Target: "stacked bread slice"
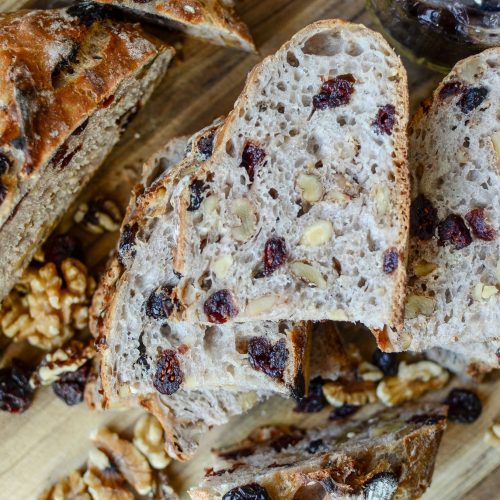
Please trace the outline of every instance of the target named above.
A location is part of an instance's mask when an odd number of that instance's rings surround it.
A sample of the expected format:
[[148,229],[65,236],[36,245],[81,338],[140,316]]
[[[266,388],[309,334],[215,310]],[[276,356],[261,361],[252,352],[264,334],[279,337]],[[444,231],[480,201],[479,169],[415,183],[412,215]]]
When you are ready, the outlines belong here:
[[26,11],[0,14],[0,66],[3,77],[0,92],[0,251],[3,260],[0,269],[0,300],[5,297],[30,262],[35,252],[117,142],[128,123],[145,102],[165,72],[174,50],[145,33],[135,25],[111,22],[97,16],[87,16],[70,9],[66,10]]

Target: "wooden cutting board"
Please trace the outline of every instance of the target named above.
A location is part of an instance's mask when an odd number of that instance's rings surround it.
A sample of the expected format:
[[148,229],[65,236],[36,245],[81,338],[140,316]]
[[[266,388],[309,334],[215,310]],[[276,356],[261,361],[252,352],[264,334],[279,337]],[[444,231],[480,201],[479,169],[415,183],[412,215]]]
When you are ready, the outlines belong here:
[[[90,198],[96,192],[109,196],[125,206],[130,188],[143,161],[171,137],[196,131],[217,117],[229,111],[242,88],[247,72],[264,56],[273,52],[301,28],[318,19],[338,17],[372,26],[373,21],[362,0],[240,0],[237,9],[250,27],[260,51],[260,56],[212,46],[174,34],[180,54],[152,99],[137,117],[99,174],[85,190],[80,199]],[[23,415],[0,414],[0,499],[21,500],[35,497],[47,486],[76,468],[84,465],[89,447],[88,436],[91,430],[106,424],[126,435],[137,416],[137,412],[92,413],[83,405],[71,408],[55,397],[49,387],[39,391],[32,407]],[[500,374],[498,373],[476,388],[484,401],[484,410],[480,419],[472,425],[450,424],[440,450],[432,486],[425,495],[425,499],[448,500],[459,499],[476,500],[500,498],[500,451],[489,448],[482,441],[485,430],[495,417],[500,417]],[[207,435],[197,456],[188,464],[174,464],[171,468],[174,485],[182,487],[196,483],[210,459],[210,448],[217,444],[225,444],[243,437],[256,425],[267,423],[291,423],[313,425],[325,420],[326,413],[302,416],[290,412],[291,402],[275,399]],[[409,76],[413,107],[432,90],[441,77],[404,59]],[[117,235],[111,234],[87,244],[87,261],[103,262]],[[55,5],[53,0],[0,0],[0,12],[29,7]],[[25,346],[12,346],[3,353],[3,360],[19,353],[25,357],[30,355]]]

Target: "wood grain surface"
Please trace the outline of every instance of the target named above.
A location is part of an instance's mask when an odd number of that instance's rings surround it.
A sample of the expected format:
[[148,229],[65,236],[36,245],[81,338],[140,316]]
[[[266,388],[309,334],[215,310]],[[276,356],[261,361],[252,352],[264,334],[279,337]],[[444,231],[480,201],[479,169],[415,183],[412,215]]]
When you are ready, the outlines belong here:
[[[137,117],[98,175],[85,190],[80,199],[88,199],[98,192],[113,198],[125,207],[129,191],[143,162],[171,137],[196,131],[217,117],[228,112],[242,88],[247,73],[262,57],[272,53],[298,30],[318,19],[337,17],[373,26],[373,20],[362,0],[241,0],[237,4],[237,10],[250,27],[260,52],[256,55],[213,46],[175,34],[155,33],[177,43],[179,54],[154,96]],[[45,487],[76,468],[84,465],[89,446],[88,433],[104,423],[126,434],[138,414],[133,412],[92,413],[82,405],[71,408],[55,397],[49,387],[38,392],[32,407],[23,415],[0,414],[0,499],[34,499]],[[442,444],[432,485],[423,498],[441,500],[487,500],[500,497],[500,452],[483,444],[484,431],[494,418],[500,416],[500,378],[498,373],[477,387],[484,404],[484,410],[480,419],[471,425],[450,424]],[[305,425],[315,425],[326,418],[325,414],[304,417],[291,412],[291,402],[274,399],[255,409],[248,416],[235,418],[228,424],[209,433],[195,459],[187,464],[172,464],[171,469],[174,484],[180,488],[196,483],[209,459],[210,449],[217,444],[226,444],[244,436],[257,424],[292,422]],[[409,76],[413,110],[421,99],[427,95],[442,77],[404,59]],[[115,241],[116,233],[87,243],[86,260],[99,268]],[[48,0],[0,0],[0,12],[58,3]],[[15,355],[29,357],[34,354],[23,345],[10,347],[3,353],[3,361]]]

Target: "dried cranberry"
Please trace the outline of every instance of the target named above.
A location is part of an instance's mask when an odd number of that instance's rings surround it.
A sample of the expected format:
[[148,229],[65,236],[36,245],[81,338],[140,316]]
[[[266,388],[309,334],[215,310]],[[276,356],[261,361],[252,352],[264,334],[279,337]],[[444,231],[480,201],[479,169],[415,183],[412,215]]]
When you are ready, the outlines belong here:
[[171,395],[178,391],[183,381],[184,377],[175,351],[171,349],[165,349],[163,352],[159,360],[158,359],[157,369],[153,383],[154,387],[162,394]]
[[443,86],[439,92],[439,96],[442,100],[450,96],[453,96],[461,94],[464,90],[464,88],[461,82],[457,81],[452,81],[447,83]]
[[278,237],[268,238],[265,244],[263,261],[264,263],[264,275],[267,276],[271,275],[272,273],[286,262],[288,255],[284,238]]
[[198,141],[197,146],[199,153],[204,157],[202,158],[207,159],[212,156],[213,149],[213,145],[216,131],[212,129],[207,135],[203,135]]
[[420,195],[411,203],[410,214],[410,222],[411,234],[417,237],[421,240],[428,240],[433,237],[438,223],[437,212],[431,201],[427,199],[424,195]]
[[7,186],[0,181],[0,204],[2,204],[5,200],[7,196],[8,192],[8,190]]
[[311,441],[306,448],[306,451],[311,454],[315,454],[319,449],[323,447],[324,443],[322,439],[318,439]]
[[398,357],[396,353],[388,353],[384,352],[377,348],[376,348],[372,356],[372,361],[385,375],[389,376],[393,376],[397,374],[398,370],[399,362]]
[[240,162],[240,167],[244,168],[247,172],[250,182],[254,182],[255,171],[257,166],[263,162],[265,157],[265,151],[252,142],[247,142],[243,150],[241,164]]
[[326,81],[322,85],[319,94],[313,96],[313,108],[319,110],[323,110],[327,108],[334,108],[339,106],[348,104],[351,100],[351,96],[354,91],[355,78],[350,74],[345,74]]
[[372,124],[377,134],[383,134],[392,135],[392,130],[394,126],[395,122],[395,107],[389,104],[379,108],[378,113],[376,118]]
[[89,27],[96,22],[100,21],[106,18],[109,10],[106,6],[99,5],[89,1],[84,1],[68,7],[66,12],[71,16],[78,18],[81,24]]
[[195,211],[199,209],[203,200],[203,193],[207,188],[202,180],[196,180],[191,183],[190,188],[190,201],[189,205],[187,209],[189,211]]
[[278,453],[287,448],[291,446],[294,446],[303,439],[302,434],[296,433],[294,434],[285,434],[280,436],[276,438],[270,443],[270,447],[274,449]]
[[281,339],[273,345],[270,341],[262,337],[252,337],[249,342],[248,349],[249,361],[253,368],[260,371],[273,378],[282,380],[289,354],[285,340]]
[[84,390],[90,371],[90,364],[87,363],[75,371],[71,372],[63,373],[59,379],[55,382],[52,385],[53,390],[57,397],[63,400],[68,406],[72,406],[81,403],[84,397]]
[[221,324],[236,316],[239,312],[239,310],[233,299],[231,292],[227,288],[216,292],[207,299],[204,304],[204,310],[209,322],[214,323]]
[[135,251],[134,247],[137,234],[140,226],[136,222],[131,225],[127,224],[123,227],[122,232],[119,243],[119,255],[121,259],[125,258],[129,255],[133,256],[135,255]]
[[171,296],[173,288],[168,286],[163,286],[152,292],[146,302],[145,312],[148,316],[157,320],[160,319],[167,319],[178,305],[178,301],[172,298]]
[[360,407],[355,405],[345,404],[343,406],[337,407],[331,412],[329,416],[329,420],[335,421],[344,419],[348,417],[358,411]]
[[28,409],[32,402],[34,394],[34,391],[29,382],[32,372],[24,363],[17,359],[13,359],[10,367],[6,368],[0,369],[0,410],[12,413],[21,413]]
[[480,105],[484,100],[488,94],[488,90],[484,87],[472,87],[465,90],[462,96],[457,103],[460,107],[463,113],[468,113]]
[[52,262],[59,266],[65,258],[75,258],[79,259],[83,258],[81,245],[78,239],[73,236],[67,234],[65,235],[58,235],[52,238],[45,244],[44,251],[44,258],[46,262]]
[[376,474],[367,481],[363,487],[363,498],[367,500],[391,500],[399,485],[399,478],[392,472],[382,472]]
[[438,224],[439,245],[443,246],[448,242],[453,245],[457,250],[462,249],[471,244],[472,238],[469,230],[460,216],[456,214],[451,214]]
[[422,414],[418,415],[415,415],[406,421],[406,422],[410,424],[421,425],[434,425],[447,419],[444,415],[428,414]]
[[309,386],[308,395],[298,400],[297,404],[294,410],[295,412],[304,413],[313,413],[321,411],[327,404],[327,401],[323,393],[322,387],[325,381],[320,377],[316,377],[310,381]]
[[397,250],[393,248],[388,249],[384,252],[383,259],[383,272],[389,274],[393,272],[397,269],[398,265],[399,254]]
[[0,176],[5,174],[7,172],[11,165],[11,161],[10,160],[5,154],[1,153],[0,154]]
[[486,241],[490,241],[494,240],[496,235],[494,229],[490,226],[486,224],[486,220],[484,210],[483,208],[477,208],[472,210],[465,215],[465,218],[471,227],[473,233],[476,237]]
[[471,423],[477,420],[481,414],[482,410],[482,402],[474,392],[464,389],[455,388],[451,390],[444,403],[448,405],[448,418],[450,421],[462,423]]
[[232,489],[223,495],[222,500],[271,500],[271,498],[267,492],[265,488],[256,483],[252,483],[245,485],[236,487]]

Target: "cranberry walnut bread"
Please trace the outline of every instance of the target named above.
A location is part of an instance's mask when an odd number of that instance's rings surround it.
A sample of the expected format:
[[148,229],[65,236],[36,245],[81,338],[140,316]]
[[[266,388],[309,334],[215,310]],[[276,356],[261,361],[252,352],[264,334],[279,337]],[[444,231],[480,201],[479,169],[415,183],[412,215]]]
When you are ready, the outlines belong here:
[[171,28],[183,31],[190,35],[207,40],[215,44],[236,47],[248,51],[255,51],[255,47],[247,27],[238,17],[235,12],[233,0],[101,0],[93,0],[98,3],[111,5],[155,23]]
[[[437,88],[430,103],[425,103],[413,121],[410,132],[410,161],[413,180],[409,280],[403,335],[399,336],[389,332],[389,341],[393,349],[407,348],[418,351],[434,346],[444,347],[458,343],[488,342],[478,350],[488,350],[490,341],[500,338],[500,234],[500,48],[493,48],[459,62]],[[466,351],[477,351],[477,347],[466,347]]]
[[2,77],[0,96],[3,103],[0,118],[0,251],[3,260],[0,272],[0,299],[4,298],[30,261],[32,256],[76,196],[105,158],[120,136],[131,117],[141,107],[165,72],[173,53],[172,49],[129,24],[118,24],[91,16],[79,16],[80,11],[70,8],[66,10],[22,11],[0,15],[0,65]]
[[[317,320],[326,319],[359,321],[374,329],[401,326],[404,300],[409,207],[409,190],[406,160],[407,88],[406,73],[400,61],[381,36],[362,26],[334,20],[316,22],[299,32],[274,55],[267,58],[250,73],[244,90],[216,137],[213,154],[190,179],[184,179],[173,199],[179,222],[174,269],[183,276],[173,292],[178,304],[172,315],[173,320],[205,323],[244,322],[252,320]],[[213,208],[208,214],[199,207],[209,201]]]
[[435,460],[443,432],[446,426],[446,407],[426,405],[415,405],[383,411],[367,420],[354,422],[344,425],[333,424],[321,430],[307,432],[296,429],[284,431],[274,428],[265,428],[256,433],[243,446],[219,451],[219,455],[223,460],[221,466],[208,469],[204,481],[197,487],[190,490],[191,497],[196,500],[247,498],[272,499],[298,499],[324,498],[347,499],[415,499],[422,495],[431,482]]

